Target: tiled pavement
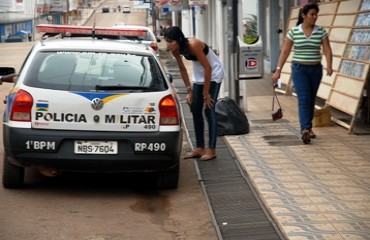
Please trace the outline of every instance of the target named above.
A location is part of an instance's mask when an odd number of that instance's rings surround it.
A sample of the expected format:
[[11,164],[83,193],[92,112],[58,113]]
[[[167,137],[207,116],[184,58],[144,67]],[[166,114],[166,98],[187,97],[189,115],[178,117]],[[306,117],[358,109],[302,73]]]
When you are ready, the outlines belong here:
[[[250,133],[243,135],[234,135],[224,136],[225,141],[240,163],[246,175],[252,183],[270,213],[284,233],[290,239],[333,239],[337,240],[370,239],[370,135],[349,135],[347,129],[332,123],[331,126],[313,128],[318,137],[311,140],[310,144],[304,145],[300,139],[296,97],[279,95],[279,99],[283,109],[284,118],[274,122],[271,119],[271,104],[272,98],[270,77],[267,73],[264,79],[256,80],[247,80],[246,87],[248,108],[246,114],[250,123]],[[190,70],[192,65],[186,64]]]
[[370,135],[349,135],[344,128],[333,124],[328,127],[314,128],[318,138],[312,140],[310,144],[305,145],[300,141],[296,96],[278,96],[285,113],[283,119],[274,122],[270,120],[271,96],[252,96],[247,98],[249,108],[247,113],[250,123],[250,133],[245,135],[231,136],[225,136],[226,141],[234,153],[273,217],[290,239],[370,239]]

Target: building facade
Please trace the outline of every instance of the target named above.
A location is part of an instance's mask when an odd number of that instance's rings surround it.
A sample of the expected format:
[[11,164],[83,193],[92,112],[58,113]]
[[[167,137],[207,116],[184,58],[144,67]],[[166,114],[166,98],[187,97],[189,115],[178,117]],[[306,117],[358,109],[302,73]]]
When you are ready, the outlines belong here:
[[35,25],[43,23],[64,24],[71,24],[74,19],[80,17],[81,9],[90,7],[94,4],[101,1],[99,0],[1,0],[0,5],[0,43],[6,41],[12,36],[23,36],[24,41],[28,41],[27,33],[34,37],[35,31]]

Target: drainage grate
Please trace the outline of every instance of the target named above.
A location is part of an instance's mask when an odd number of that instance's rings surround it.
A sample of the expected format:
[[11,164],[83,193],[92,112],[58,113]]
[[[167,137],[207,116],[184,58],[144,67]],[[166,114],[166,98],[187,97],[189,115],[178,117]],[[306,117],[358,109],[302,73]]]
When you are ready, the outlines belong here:
[[[223,137],[218,137],[217,158],[213,161],[194,161],[198,172],[198,176],[211,211],[212,217],[219,240],[272,239],[285,239],[279,228],[259,198],[248,178],[227,146]],[[185,124],[190,137],[189,142],[195,141],[192,117],[188,107],[184,101],[181,101]],[[175,85],[179,88],[185,88],[181,77],[174,77]],[[185,99],[185,93],[180,96],[181,99]],[[169,61],[166,65],[172,65]],[[205,133],[205,136],[209,135]]]
[[[244,173],[222,137],[218,137],[217,144],[217,158],[212,161],[196,161],[197,166],[202,187],[205,192],[211,210],[212,216],[219,240],[272,239],[284,239],[284,238],[277,225],[269,214],[268,210],[264,206],[262,202],[252,188],[252,184],[248,182],[248,177],[243,174]],[[185,121],[188,127],[192,127],[192,117],[185,117]],[[182,103],[185,116],[190,116],[189,108]],[[194,133],[193,129],[189,129],[190,141],[195,139]]]

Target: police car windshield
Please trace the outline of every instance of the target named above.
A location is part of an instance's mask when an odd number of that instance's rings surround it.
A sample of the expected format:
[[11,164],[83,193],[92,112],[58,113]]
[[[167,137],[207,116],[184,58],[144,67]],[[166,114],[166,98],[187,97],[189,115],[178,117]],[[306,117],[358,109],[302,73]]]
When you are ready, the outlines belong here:
[[[29,86],[59,90],[80,91],[96,91],[96,86],[99,86],[100,90],[112,90],[112,85],[117,90],[138,90],[149,89],[152,91],[161,91],[168,88],[158,65],[153,56],[139,55],[124,53],[86,52],[76,52],[60,51],[58,52],[39,52],[33,61],[31,69],[27,76],[33,76],[26,79],[24,83]],[[105,88],[103,86],[111,86]]]

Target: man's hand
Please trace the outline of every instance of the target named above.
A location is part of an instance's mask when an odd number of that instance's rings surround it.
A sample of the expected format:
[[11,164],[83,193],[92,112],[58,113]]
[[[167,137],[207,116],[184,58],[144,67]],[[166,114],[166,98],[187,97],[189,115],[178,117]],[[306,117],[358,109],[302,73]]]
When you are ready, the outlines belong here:
[[17,75],[18,74],[11,74],[7,75],[1,76],[1,82],[3,82],[14,83],[16,79]]

